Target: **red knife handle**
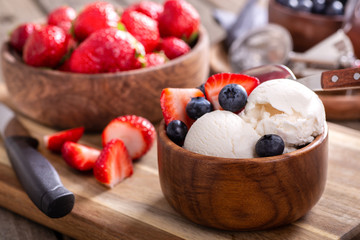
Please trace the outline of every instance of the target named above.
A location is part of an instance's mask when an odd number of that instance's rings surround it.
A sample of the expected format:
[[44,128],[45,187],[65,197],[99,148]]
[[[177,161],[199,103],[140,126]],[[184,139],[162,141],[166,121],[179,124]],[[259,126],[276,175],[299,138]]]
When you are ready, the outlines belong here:
[[323,72],[321,76],[321,84],[324,90],[325,89],[338,89],[349,88],[360,87],[360,68],[347,68],[349,69],[334,70]]
[[41,155],[36,149],[38,143],[36,139],[24,136],[13,136],[5,138],[5,145],[8,156],[15,172],[25,191],[33,202],[43,213],[52,218],[57,218],[65,216],[72,210],[74,203],[74,194],[64,187],[61,182],[59,176],[54,167],[50,164],[48,160]]

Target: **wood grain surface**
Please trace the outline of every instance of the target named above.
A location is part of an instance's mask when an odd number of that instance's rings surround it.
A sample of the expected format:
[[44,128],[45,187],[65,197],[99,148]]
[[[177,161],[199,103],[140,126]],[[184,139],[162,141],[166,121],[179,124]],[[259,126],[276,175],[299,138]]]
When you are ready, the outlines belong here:
[[356,67],[357,68],[352,68],[336,70],[328,71],[322,73],[321,75],[321,79],[322,87],[325,89],[329,89],[329,90],[333,89],[352,88],[360,88],[360,68]]
[[[194,224],[184,218],[175,212],[166,201],[161,191],[157,168],[156,143],[147,155],[134,164],[134,175],[111,190],[106,188],[97,182],[91,173],[80,173],[67,166],[61,157],[46,150],[42,143],[38,149],[53,165],[59,173],[64,186],[75,193],[76,201],[73,211],[66,217],[59,219],[49,219],[34,206],[21,187],[11,167],[1,141],[0,148],[0,206],[64,234],[79,239],[275,239],[351,239],[360,234],[360,184],[360,132],[334,124],[329,123],[329,151],[328,180],[322,197],[316,206],[302,218],[292,224],[282,227],[267,231],[240,232],[228,231],[221,231]],[[44,135],[56,131],[22,117],[20,119],[35,137],[41,140]],[[93,134],[87,134],[79,141],[95,147],[101,148],[101,139],[99,135]],[[4,100],[3,94],[0,100]]]

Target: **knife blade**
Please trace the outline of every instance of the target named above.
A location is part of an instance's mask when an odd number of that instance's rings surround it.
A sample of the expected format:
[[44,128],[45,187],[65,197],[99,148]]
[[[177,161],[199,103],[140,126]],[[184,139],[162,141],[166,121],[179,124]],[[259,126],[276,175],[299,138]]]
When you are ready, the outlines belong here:
[[60,218],[70,213],[74,205],[75,198],[73,193],[64,187],[57,172],[47,159],[37,151],[38,143],[37,139],[33,138],[26,129],[16,117],[15,113],[8,107],[0,102],[0,133],[4,142],[5,147],[12,166],[21,184],[29,197],[32,201],[43,213],[52,218]]
[[296,79],[295,81],[299,82],[311,89],[315,91],[333,90],[337,90],[353,88],[360,88],[360,68],[356,67],[357,68],[350,68],[338,70],[333,70],[327,71],[302,78]]

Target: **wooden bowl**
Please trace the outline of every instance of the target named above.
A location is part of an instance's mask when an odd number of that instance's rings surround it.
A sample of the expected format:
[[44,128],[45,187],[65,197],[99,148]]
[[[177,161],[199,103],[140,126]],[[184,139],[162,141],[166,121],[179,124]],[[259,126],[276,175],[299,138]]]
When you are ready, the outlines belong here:
[[26,65],[18,54],[7,43],[3,44],[1,52],[3,74],[11,102],[19,112],[43,124],[53,127],[63,129],[80,126],[84,126],[87,131],[100,131],[114,118],[121,115],[132,114],[142,116],[155,123],[161,120],[162,116],[159,99],[162,89],[166,87],[185,88],[198,86],[205,81],[209,73],[209,38],[205,28],[201,26],[198,41],[189,53],[170,61],[164,65],[123,72],[99,74],[86,74],[70,73],[41,68],[36,68]]
[[293,39],[294,51],[299,52],[303,52],[307,50],[335,32],[342,27],[343,20],[343,16],[327,16],[297,11],[291,9],[278,3],[274,0],[269,0],[269,6],[268,10],[269,16],[269,22],[273,23],[278,24],[286,28],[290,33]]
[[246,159],[234,159],[206,156],[188,151],[172,142],[166,135],[164,121],[162,121],[159,128],[158,141],[158,163],[160,180],[162,191],[166,199],[175,210],[190,220],[198,224],[225,230],[260,230],[272,228],[293,222],[303,216],[315,205],[322,195],[325,186],[327,171],[328,145],[328,129],[307,146],[293,152],[273,157]]

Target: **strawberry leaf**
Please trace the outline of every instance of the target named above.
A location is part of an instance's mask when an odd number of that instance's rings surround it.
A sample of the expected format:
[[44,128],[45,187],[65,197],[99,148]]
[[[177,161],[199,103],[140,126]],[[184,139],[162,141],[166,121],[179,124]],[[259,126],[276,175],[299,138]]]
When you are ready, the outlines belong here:
[[125,25],[120,22],[118,22],[117,29],[121,30],[122,31],[127,31]]

